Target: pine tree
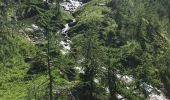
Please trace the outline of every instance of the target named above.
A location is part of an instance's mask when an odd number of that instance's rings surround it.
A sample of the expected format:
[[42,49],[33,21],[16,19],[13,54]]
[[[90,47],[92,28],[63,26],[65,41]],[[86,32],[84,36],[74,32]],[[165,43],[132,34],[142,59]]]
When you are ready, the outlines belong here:
[[79,56],[81,56],[80,58],[84,59],[80,66],[84,69],[84,72],[80,77],[82,81],[83,86],[81,87],[82,89],[82,96],[81,94],[80,99],[90,100],[94,100],[96,99],[95,94],[96,86],[94,82],[94,80],[97,74],[98,74],[102,64],[103,63],[101,59],[103,54],[102,51],[98,38],[98,36],[94,34],[96,33],[91,32],[87,33],[84,37],[83,35],[83,40],[81,40],[81,43],[79,43],[80,48],[78,52],[79,52]]

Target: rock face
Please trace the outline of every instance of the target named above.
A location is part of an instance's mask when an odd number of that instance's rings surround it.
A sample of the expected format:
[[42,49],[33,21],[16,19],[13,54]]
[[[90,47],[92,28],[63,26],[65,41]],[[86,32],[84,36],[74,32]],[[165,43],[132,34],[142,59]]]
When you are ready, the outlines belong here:
[[[154,87],[151,85],[144,82],[145,83],[141,83],[140,86],[140,87],[144,89],[148,95],[148,100],[168,100],[162,92],[162,91],[158,89],[155,87]],[[116,74],[117,78],[126,83],[126,84],[130,84],[130,83],[134,82],[135,79],[134,79],[132,75],[126,75]],[[129,88],[128,86],[127,88]],[[136,92],[135,90],[134,92]],[[122,97],[121,99],[123,99]]]
[[40,27],[34,24],[32,24],[32,25],[25,28],[19,30],[18,32],[28,39],[30,41],[37,42],[41,42],[45,40],[44,31],[44,29],[40,28]]

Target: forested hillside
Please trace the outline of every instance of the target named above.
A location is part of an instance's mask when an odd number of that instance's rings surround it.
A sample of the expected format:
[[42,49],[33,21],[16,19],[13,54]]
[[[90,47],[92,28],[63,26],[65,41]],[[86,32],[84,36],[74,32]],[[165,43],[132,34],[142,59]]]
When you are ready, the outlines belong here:
[[170,98],[170,0],[0,0],[0,83],[0,100],[169,100]]

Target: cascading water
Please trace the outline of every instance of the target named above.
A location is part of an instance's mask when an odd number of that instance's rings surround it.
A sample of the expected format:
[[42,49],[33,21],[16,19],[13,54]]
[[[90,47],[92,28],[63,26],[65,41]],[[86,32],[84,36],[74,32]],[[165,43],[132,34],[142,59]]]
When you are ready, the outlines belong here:
[[[65,54],[69,53],[70,49],[71,49],[70,44],[71,43],[70,38],[68,35],[68,32],[70,28],[74,26],[74,23],[76,23],[76,19],[71,19],[73,20],[69,23],[65,24],[65,29],[64,27],[61,31],[62,36],[63,34],[63,41],[60,42],[60,46],[61,44],[63,48],[61,51],[61,53],[65,55]],[[141,87],[145,89],[147,92],[148,90],[149,95],[148,99],[151,100],[168,100],[161,91],[154,87],[151,85],[149,85],[145,83],[141,83]],[[71,13],[77,10],[78,7],[82,6],[82,2],[81,2],[77,0],[67,0],[67,1],[65,0],[64,2],[60,4],[64,9],[65,11],[69,11]],[[117,78],[121,79],[123,81],[128,84],[129,83],[130,83],[135,80],[134,79],[132,76],[126,76],[128,75],[122,76],[124,75],[117,74]],[[76,67],[76,68],[80,73],[84,73],[83,69],[80,67]],[[119,94],[117,94],[117,96],[119,99],[126,100],[124,97]],[[109,90],[106,86],[106,92],[109,93]],[[155,89],[157,89],[158,92],[159,90],[159,93],[154,92]],[[98,82],[97,78],[95,81],[96,82]]]
[[64,0],[64,2],[60,4],[64,9],[66,11],[73,12],[77,10],[77,8],[81,6],[82,4],[82,2],[78,0]]
[[[60,41],[60,45],[64,48],[60,50],[63,55],[64,53],[64,55],[68,53],[69,53],[70,49],[71,49],[70,44],[71,43],[70,38],[68,35],[68,33],[69,29],[75,25],[76,21],[76,19],[72,19],[72,21],[66,24],[65,25],[65,29],[64,27],[61,31],[62,37],[63,35],[63,39],[64,40]],[[64,0],[60,5],[64,8],[64,10],[69,12],[72,13],[77,10],[81,5],[82,7],[82,2],[81,2],[77,0],[66,0],[68,1]],[[59,31],[58,33],[60,33]]]

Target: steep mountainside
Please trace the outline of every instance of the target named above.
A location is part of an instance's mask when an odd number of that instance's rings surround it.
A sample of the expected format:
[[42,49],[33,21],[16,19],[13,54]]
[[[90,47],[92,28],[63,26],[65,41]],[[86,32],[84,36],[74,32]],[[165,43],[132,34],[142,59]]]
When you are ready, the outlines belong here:
[[170,0],[84,0],[0,0],[0,76],[0,100],[118,100],[169,100],[170,96],[170,28]]

